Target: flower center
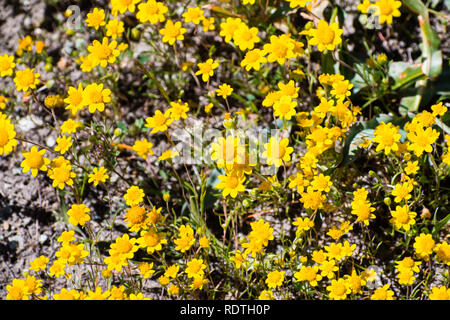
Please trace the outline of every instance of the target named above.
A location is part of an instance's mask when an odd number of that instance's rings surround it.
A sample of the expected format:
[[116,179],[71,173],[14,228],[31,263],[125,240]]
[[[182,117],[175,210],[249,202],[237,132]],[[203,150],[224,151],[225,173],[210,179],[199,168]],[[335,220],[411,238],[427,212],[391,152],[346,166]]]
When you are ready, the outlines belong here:
[[346,290],[346,289],[345,285],[341,284],[337,284],[335,287],[335,293],[337,296],[341,296],[345,294]]
[[155,126],[158,127],[164,125],[167,119],[166,118],[163,114],[155,114],[154,119]]
[[228,178],[227,183],[227,187],[231,188],[232,189],[236,188],[238,186],[239,182],[238,178],[233,176],[232,176]]
[[397,221],[402,224],[406,224],[409,220],[409,216],[407,212],[403,211],[397,216]]
[[0,57],[0,71],[5,71],[9,70],[11,65],[9,60],[4,58]]
[[20,81],[23,86],[27,86],[33,84],[35,79],[34,74],[31,72],[28,71],[21,74]]
[[133,224],[137,224],[143,221],[145,216],[145,209],[137,206],[138,207],[133,207],[128,211],[127,216],[127,220]]
[[318,38],[320,43],[325,44],[330,44],[334,41],[335,33],[332,28],[328,27],[326,27],[319,30],[318,29],[317,36]]
[[125,240],[118,240],[116,248],[116,251],[120,253],[127,253],[132,250],[132,245],[129,241]]
[[27,161],[30,167],[36,169],[40,168],[43,164],[43,158],[41,154],[37,152],[32,152],[28,155],[27,160]]
[[291,108],[289,103],[280,103],[279,108],[279,110],[281,114],[285,114],[290,113],[288,112],[292,109]]
[[90,98],[92,102],[93,103],[95,104],[102,103],[103,99],[103,96],[101,92],[95,90],[90,93]]
[[0,147],[3,147],[8,143],[9,139],[9,134],[5,127],[4,129],[3,127],[1,128],[0,129]]
[[63,182],[65,182],[69,180],[70,176],[70,170],[64,167],[66,166],[62,166],[55,169],[54,168],[55,173],[55,177],[57,177],[57,180]]

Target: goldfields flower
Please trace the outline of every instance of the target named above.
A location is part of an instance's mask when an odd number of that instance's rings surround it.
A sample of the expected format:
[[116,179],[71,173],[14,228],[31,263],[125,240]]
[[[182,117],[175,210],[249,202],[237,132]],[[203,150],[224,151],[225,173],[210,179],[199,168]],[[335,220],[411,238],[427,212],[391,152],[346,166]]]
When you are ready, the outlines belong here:
[[62,154],[66,153],[72,145],[72,140],[71,136],[68,136],[64,135],[60,137],[59,137],[56,139],[57,145],[54,149],[56,152],[60,152]]
[[389,222],[393,223],[396,229],[402,229],[402,227],[405,231],[409,231],[411,226],[415,224],[415,222],[414,218],[416,217],[417,213],[409,210],[409,206],[408,205],[404,205],[402,206],[396,206],[396,210],[391,211],[392,218]]
[[312,221],[307,217],[303,218],[299,217],[297,217],[295,221],[292,224],[297,227],[297,234],[300,234],[304,232],[302,231],[307,231],[314,227],[314,222]]
[[322,118],[324,118],[325,117],[327,113],[331,112],[331,111],[334,106],[334,101],[332,100],[327,100],[327,99],[323,97],[319,99],[321,100],[320,104],[316,107],[314,109],[315,114]]
[[358,294],[362,293],[362,291],[361,287],[365,285],[366,281],[360,276],[356,273],[355,269],[353,269],[351,275],[348,275],[344,276],[345,281],[346,280],[348,288],[350,288],[352,293],[354,294]]
[[238,269],[243,265],[245,265],[245,257],[240,250],[236,250],[236,251],[234,254],[234,256],[230,257],[230,261],[234,263],[235,267]]
[[159,161],[163,161],[166,160],[171,159],[179,155],[180,154],[176,151],[174,151],[171,149],[164,151],[158,159]]
[[89,174],[89,178],[88,183],[93,183],[95,187],[96,186],[101,182],[105,183],[109,176],[107,173],[107,169],[102,166],[98,168],[97,167],[93,168],[93,172]]
[[[432,115],[435,117],[440,116],[444,116],[444,115],[447,111],[447,107],[444,106],[442,102],[438,103],[431,106],[432,111]],[[0,69],[1,71],[1,66]],[[0,63],[1,65],[1,61]]]
[[215,24],[214,26],[215,19],[214,17],[210,17],[208,18],[204,18],[202,21],[202,25],[204,33],[205,32],[215,30]]
[[405,172],[408,176],[416,174],[417,172],[420,168],[417,161],[411,162],[413,161],[408,161],[406,164],[405,169],[404,167]]
[[295,107],[297,106],[297,102],[294,100],[289,96],[282,96],[280,100],[276,101],[273,106],[274,110],[274,115],[279,118],[282,119],[290,120],[292,117],[296,115],[296,112]]
[[25,92],[29,90],[27,89],[36,89],[36,85],[40,83],[40,74],[38,73],[34,73],[35,69],[31,69],[27,68],[25,69],[16,71],[16,75],[14,79],[17,91],[23,91]]
[[133,151],[135,151],[136,152],[138,156],[142,157],[143,159],[147,159],[148,155],[153,155],[154,153],[152,149],[153,145],[153,143],[148,141],[147,138],[145,138],[141,140],[136,140],[133,146],[132,147]]
[[297,192],[299,193],[303,193],[305,187],[308,186],[309,182],[300,171],[298,171],[295,176],[290,176],[289,179],[289,183],[288,187],[291,188],[297,188]]
[[280,99],[281,99],[282,95],[280,91],[272,91],[268,93],[262,103],[263,106],[266,107],[270,107],[274,105],[274,103]]
[[128,208],[126,213],[125,215],[124,222],[127,223],[127,227],[133,232],[137,232],[148,227],[149,226],[148,215],[148,214],[145,208],[137,205],[134,205],[129,208]]
[[90,221],[90,215],[88,214],[91,210],[87,208],[85,204],[73,204],[69,210],[68,209],[67,214],[69,217],[69,222],[75,226],[79,225],[84,226],[87,221]]
[[183,28],[182,25],[181,21],[177,21],[174,24],[172,20],[167,20],[166,25],[165,23],[165,28],[160,29],[159,33],[163,36],[162,40],[164,43],[168,41],[169,45],[174,45],[176,41],[180,41],[184,40],[184,33],[186,33],[186,28]]
[[275,137],[271,137],[269,142],[265,143],[265,150],[261,156],[267,158],[267,162],[268,166],[275,165],[275,167],[280,167],[283,162],[287,162],[291,160],[290,154],[292,153],[294,149],[288,146],[289,142],[289,138],[284,138],[279,142]]
[[353,88],[353,84],[349,83],[349,81],[347,80],[343,80],[341,81],[337,81],[333,82],[332,87],[333,88],[330,93],[336,97],[338,99],[345,98],[351,95],[351,91],[349,91]]
[[203,289],[203,286],[209,282],[209,280],[204,278],[202,277],[204,276],[194,276],[192,282],[189,287],[193,290],[199,290]]
[[[14,148],[18,145],[18,141],[15,139],[16,135],[15,128],[10,119],[0,113],[0,155],[6,155],[12,152]],[[44,152],[45,154],[45,149]]]
[[352,209],[351,213],[357,216],[357,222],[363,222],[366,226],[369,225],[369,220],[371,219],[375,219],[375,215],[371,213],[376,209],[372,207],[370,202],[366,200],[358,199],[354,199],[351,204]]
[[69,118],[68,120],[64,121],[60,127],[60,129],[61,133],[66,134],[71,134],[76,132],[78,128],[82,126],[82,123],[79,121],[74,120]]
[[258,300],[274,300],[274,296],[272,291],[268,290],[263,290],[260,294],[258,298]]
[[168,13],[168,8],[161,2],[153,0],[149,0],[144,3],[140,3],[138,6],[138,12],[135,17],[142,23],[148,23],[155,24],[159,22],[164,22],[165,18],[164,14]]
[[228,95],[229,97],[233,91],[233,88],[227,84],[225,83],[221,85],[219,85],[219,87],[216,91],[217,95],[222,97],[223,99],[227,99]]
[[202,79],[204,82],[208,82],[209,78],[213,76],[214,72],[214,68],[215,70],[219,65],[219,63],[210,58],[206,62],[200,63],[198,63],[198,66],[199,70],[194,74],[198,75],[202,75]]
[[340,279],[332,279],[331,281],[331,285],[327,286],[327,290],[329,291],[329,297],[334,300],[344,300],[348,297],[346,296],[351,293],[351,289],[349,288],[348,283],[342,278],[338,278]]
[[435,286],[433,286],[431,291],[429,294],[429,299],[432,300],[450,300],[450,288],[445,288],[447,287],[443,285],[439,287]]
[[79,300],[80,296],[80,293],[76,290],[75,289],[67,290],[66,288],[62,288],[59,293],[54,293],[53,295],[53,299],[56,300],[66,300],[64,301],[71,300]]
[[190,249],[195,242],[194,233],[193,228],[189,225],[181,225],[179,229],[179,237],[173,241],[176,245],[175,250],[178,250],[183,253],[184,252]]
[[23,152],[24,159],[21,164],[21,166],[23,169],[23,174],[31,170],[32,177],[36,177],[39,170],[43,171],[47,171],[47,167],[50,163],[50,160],[43,155],[46,153],[46,149],[39,150],[34,145],[29,152]]
[[265,283],[267,284],[269,288],[275,288],[281,286],[284,280],[285,271],[279,271],[275,270],[275,271],[270,272],[267,276]]
[[399,10],[398,10],[401,6],[402,5],[401,1],[393,0],[379,0],[373,4],[377,7],[377,10],[375,11],[375,15],[379,16],[379,18],[378,22],[381,24],[385,23],[390,24],[392,24],[393,18],[394,17],[399,17],[401,14]]
[[378,143],[376,150],[377,152],[383,150],[387,156],[391,151],[397,151],[399,147],[398,144],[400,140],[401,136],[398,131],[398,127],[392,125],[392,123],[387,123],[381,122],[375,129],[374,133],[375,137],[373,138],[373,142]]
[[30,265],[29,269],[37,272],[45,270],[49,261],[49,258],[43,255],[42,255],[37,258],[33,259],[35,260],[30,261]]
[[433,239],[431,234],[429,234],[421,233],[420,235],[415,237],[415,241],[413,245],[413,246],[418,257],[427,261],[429,260],[429,256],[433,253],[433,250],[435,246],[435,242]]
[[302,202],[305,209],[317,210],[322,208],[326,198],[324,194],[323,195],[321,191],[315,191],[313,187],[309,186],[308,185],[306,192],[301,193],[300,203],[301,202]]
[[140,274],[145,279],[150,278],[155,272],[155,270],[153,270],[153,263],[142,262],[138,264],[139,275]]
[[308,2],[311,0],[285,0],[288,1],[290,4],[290,8],[302,7],[306,7],[307,3]]
[[371,300],[395,300],[394,293],[392,290],[389,290],[390,285],[388,284],[387,284],[382,287],[375,290],[374,292],[370,297]]
[[17,53],[20,57],[22,55],[24,51],[32,51],[33,41],[31,37],[31,36],[28,35],[24,38],[22,38],[18,39],[19,46],[17,52]]
[[186,263],[186,267],[185,272],[187,274],[188,278],[193,278],[196,276],[203,276],[204,274],[204,269],[206,269],[206,265],[204,264],[202,259],[198,259],[194,258]]
[[415,261],[410,257],[406,257],[403,259],[395,262],[397,271],[402,272],[400,271],[406,270],[410,270],[414,272],[419,273],[420,272],[419,265],[422,263],[419,261]]
[[283,34],[279,36],[273,35],[270,38],[270,43],[265,44],[263,47],[264,53],[268,54],[267,59],[268,62],[276,62],[281,65],[283,65],[287,59],[295,58],[294,47],[295,49],[295,44],[291,40],[290,35]]
[[244,192],[245,188],[243,184],[245,181],[245,175],[239,176],[235,174],[231,174],[229,175],[219,175],[218,177],[221,182],[217,183],[216,187],[215,188],[219,189],[223,189],[222,192],[222,196],[225,197],[229,195],[233,198],[237,198],[236,197],[239,192]]
[[156,111],[153,117],[148,117],[144,120],[146,120],[146,127],[152,129],[150,133],[156,133],[160,131],[163,132],[167,130],[169,125],[173,122],[173,120],[170,116],[170,111],[168,110],[163,114],[160,110],[156,110]]
[[419,157],[423,154],[423,152],[431,153],[433,150],[432,144],[439,138],[440,133],[431,127],[427,127],[426,129],[419,125],[414,130],[407,133],[407,137],[411,142],[408,147],[408,150],[413,151],[416,156]]
[[320,191],[328,192],[330,191],[330,187],[334,184],[330,181],[331,176],[324,176],[322,173],[314,177],[313,182],[312,180],[311,185],[315,190]]
[[339,24],[337,22],[330,25],[324,20],[319,20],[318,24],[317,29],[311,29],[307,32],[313,37],[308,41],[312,45],[317,45],[319,51],[330,50],[330,51],[334,50],[336,46],[340,44],[342,41],[341,37],[343,30],[339,28]]
[[176,102],[170,102],[170,106],[172,106],[167,110],[169,113],[171,118],[175,121],[177,121],[181,119],[181,118],[186,119],[187,117],[187,112],[189,112],[189,107],[187,103],[183,103],[180,99]]
[[136,6],[141,0],[111,0],[112,13],[115,17],[118,13],[123,14],[124,14],[127,10],[133,13],[135,12]]
[[105,111],[105,103],[111,102],[111,96],[110,98],[111,90],[103,88],[103,83],[98,84],[96,83],[92,83],[85,88],[83,92],[83,99],[88,107],[90,113],[93,113],[97,110],[101,112]]
[[176,264],[168,267],[167,268],[164,273],[165,276],[169,278],[175,279],[177,277],[180,267],[180,266]]
[[66,231],[62,232],[60,236],[57,239],[58,242],[62,243],[62,245],[68,244],[69,243],[75,240],[75,234],[74,230],[69,230],[71,231]]
[[121,21],[116,19],[112,19],[110,20],[109,20],[106,26],[106,36],[115,39],[121,36],[125,30],[124,27],[124,23]]
[[413,189],[413,185],[410,181],[406,181],[404,182],[395,184],[394,190],[392,191],[392,195],[395,197],[394,200],[396,203],[400,203],[403,200],[407,201],[408,200],[412,197],[410,193]]
[[236,31],[243,22],[240,18],[236,18],[228,17],[225,21],[220,24],[220,30],[221,28],[220,35],[222,37],[224,37],[225,42],[230,42],[233,38],[234,40],[234,35]]
[[203,16],[204,11],[199,7],[189,7],[186,12],[185,11],[182,15],[185,20],[186,23],[192,22],[193,23],[196,25],[200,24],[201,21],[206,18]]
[[137,244],[136,246],[137,239],[133,238],[130,238],[128,234],[124,234],[124,235],[115,239],[115,242],[110,245],[109,255],[113,256],[115,255],[119,256],[124,259],[131,259],[134,257],[134,253],[140,248]]
[[92,12],[88,13],[87,16],[86,22],[88,27],[92,27],[96,29],[97,31],[100,26],[104,26],[106,24],[105,19],[105,13],[103,9],[95,8],[94,8]]
[[137,186],[130,186],[132,187],[128,188],[126,193],[123,198],[126,200],[126,204],[129,206],[134,206],[139,204],[144,201],[144,197],[145,195],[143,190]]
[[117,41],[114,40],[110,42],[107,37],[103,37],[102,42],[95,40],[91,43],[93,44],[87,47],[93,60],[93,65],[99,65],[104,69],[108,63],[115,63],[116,59],[120,54],[120,50],[117,49]]
[[9,55],[5,53],[3,56],[0,56],[0,77],[12,76],[13,72],[13,68],[14,69],[16,65],[14,61],[14,56],[9,56]]
[[28,288],[24,279],[18,279],[14,278],[11,285],[7,285],[6,288],[7,291],[6,300],[29,300],[29,297],[28,297],[30,293]]
[[255,44],[256,43],[260,42],[261,39],[259,38],[258,33],[258,28],[254,27],[249,28],[246,24],[242,22],[234,33],[233,36],[233,40],[237,47],[238,46],[241,51],[250,50],[254,48]]
[[444,241],[443,242],[436,245],[434,249],[434,251],[436,255],[436,259],[440,262],[448,266],[450,265],[450,246],[448,242]]
[[266,53],[262,50],[258,49],[254,49],[246,52],[244,59],[243,59],[240,64],[242,68],[243,67],[248,71],[249,71],[253,68],[254,70],[259,71],[262,63],[266,63],[267,62],[267,58],[265,56]]
[[10,99],[2,95],[0,95],[0,110],[4,109],[6,108],[6,104]]
[[217,142],[213,142],[211,145],[212,150],[211,153],[211,159],[217,163],[218,168],[224,168],[228,170],[228,171],[232,170],[234,164],[240,164],[244,163],[245,157],[245,152],[244,145],[240,141],[240,137],[233,137],[232,135],[228,135],[226,138],[220,137],[218,138]]
[[[104,292],[102,292],[102,288],[97,286],[94,291],[90,290],[89,290],[85,300],[107,300],[110,294],[110,293],[108,290]],[[123,0],[115,0],[117,1],[125,1]]]
[[140,247],[146,250],[148,254],[152,254],[153,252],[162,250],[162,244],[168,243],[167,242],[167,241],[162,233],[158,233],[155,228],[151,228],[147,230],[143,230],[140,232],[140,236],[137,240],[137,244],[138,243]]
[[49,272],[50,276],[59,277],[63,276],[66,272],[65,268],[66,266],[66,262],[58,259],[53,262],[53,263],[49,268]]
[[322,277],[319,272],[319,267],[315,265],[316,266],[310,266],[302,265],[299,271],[295,272],[294,275],[295,279],[300,282],[303,281],[308,281],[309,284],[313,287],[317,286],[318,285],[318,281],[322,281]]

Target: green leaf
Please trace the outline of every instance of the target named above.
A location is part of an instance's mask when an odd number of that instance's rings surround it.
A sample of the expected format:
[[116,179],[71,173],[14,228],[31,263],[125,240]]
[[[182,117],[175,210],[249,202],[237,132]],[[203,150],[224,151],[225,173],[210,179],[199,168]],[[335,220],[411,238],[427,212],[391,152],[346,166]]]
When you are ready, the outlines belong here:
[[439,76],[441,74],[442,70],[442,63],[443,61],[442,52],[439,50],[432,52],[430,58],[426,60],[425,61],[422,66],[422,70],[424,74],[431,78],[435,78]]
[[422,1],[418,0],[403,0],[402,3],[405,6],[414,13],[420,15],[426,16],[428,15],[428,11],[425,5]]
[[127,126],[124,122],[120,121],[118,122],[117,123],[117,127],[121,129],[124,133],[128,131],[128,127]]
[[449,222],[450,218],[450,214],[448,214],[448,215],[438,222],[437,222],[433,228],[432,232],[433,236],[437,236],[441,229],[442,230]]
[[412,85],[418,80],[425,78],[425,74],[423,72],[420,64],[411,65],[411,64],[404,62],[394,62],[390,64],[389,71],[389,76],[394,79],[394,83],[391,90],[396,90],[402,87],[406,87]]

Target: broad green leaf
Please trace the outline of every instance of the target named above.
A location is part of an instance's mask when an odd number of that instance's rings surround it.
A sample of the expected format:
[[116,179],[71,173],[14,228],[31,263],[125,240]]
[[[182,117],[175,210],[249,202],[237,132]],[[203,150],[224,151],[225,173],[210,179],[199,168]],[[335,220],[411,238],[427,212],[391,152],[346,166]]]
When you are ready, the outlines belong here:
[[422,1],[418,0],[403,0],[402,3],[405,6],[414,13],[420,15],[426,16],[428,15],[428,11],[425,5]]
[[437,222],[433,228],[432,232],[433,236],[437,236],[441,229],[442,230],[448,223],[449,225],[450,218],[450,214],[448,214],[448,215],[438,222]]
[[425,74],[423,72],[420,64],[411,65],[405,62],[394,62],[390,64],[389,70],[389,74],[395,81],[392,87],[392,90],[396,90],[402,87],[405,87],[414,84],[418,80],[425,78]]

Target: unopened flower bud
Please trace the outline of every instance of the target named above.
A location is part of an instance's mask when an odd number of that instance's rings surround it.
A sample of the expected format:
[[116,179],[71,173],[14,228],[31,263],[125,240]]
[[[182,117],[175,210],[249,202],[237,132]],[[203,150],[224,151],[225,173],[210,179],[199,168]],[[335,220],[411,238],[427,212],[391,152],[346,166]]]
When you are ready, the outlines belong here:
[[424,219],[429,219],[431,218],[431,214],[428,208],[424,207],[422,210],[421,214],[421,218]]

